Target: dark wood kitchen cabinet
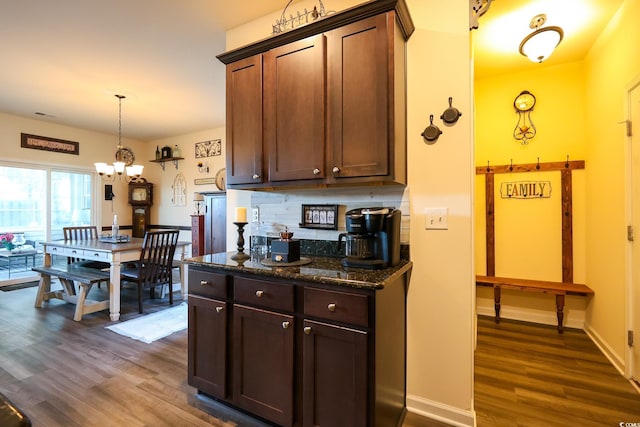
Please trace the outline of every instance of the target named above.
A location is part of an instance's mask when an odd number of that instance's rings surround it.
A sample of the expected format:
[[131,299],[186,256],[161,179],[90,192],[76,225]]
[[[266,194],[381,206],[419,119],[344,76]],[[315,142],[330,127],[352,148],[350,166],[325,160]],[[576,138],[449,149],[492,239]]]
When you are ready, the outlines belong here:
[[[227,169],[233,171],[228,180],[229,188],[259,189],[268,187],[349,184],[406,184],[406,109],[405,42],[414,29],[404,0],[393,2],[372,2],[248,46],[217,56],[227,67],[227,147]],[[260,130],[256,124],[258,106],[244,106],[251,97],[263,108],[263,126]],[[258,162],[259,156],[253,149],[258,146],[259,136],[263,151],[262,165]],[[251,74],[251,84],[242,84],[242,73]],[[251,137],[244,134],[245,128],[240,128],[246,120],[251,128]],[[261,71],[264,85],[258,93],[257,75]],[[246,119],[240,117],[246,111]]]
[[369,181],[389,181],[406,184],[406,132],[404,64],[405,60],[404,39],[396,33],[395,13],[388,12],[327,32],[327,70],[328,78],[327,97],[328,101],[327,118],[330,183],[342,180],[352,181],[356,178],[363,178]]
[[[406,296],[409,275],[401,274],[380,288],[353,288],[348,286],[330,285],[297,279],[267,278],[248,269],[241,272],[189,264],[189,384],[220,401],[281,426],[330,427],[374,427],[400,426],[405,413],[406,379]],[[214,317],[224,312],[226,324]],[[219,329],[226,325],[226,334]]]
[[325,164],[325,75],[324,71],[325,57],[325,36],[320,34],[273,49],[264,54],[264,141],[268,151],[268,180],[272,182],[324,178]]
[[293,421],[294,329],[294,321],[292,316],[236,304],[233,311],[233,322],[234,326],[233,337],[234,360],[233,369],[233,403],[252,413],[275,422],[283,426],[291,426]]
[[226,67],[226,133],[227,137],[226,154],[226,169],[227,185],[242,184],[258,184],[264,181],[263,163],[262,70],[262,55],[258,54],[235,62]]
[[194,270],[189,277],[188,318],[188,382],[193,386],[214,397],[225,398],[227,387],[227,343],[228,315],[227,302],[220,299],[225,299],[227,294],[227,278],[223,275]]
[[205,251],[204,249],[205,241],[204,219],[204,215],[191,215],[191,227],[192,243],[192,247],[191,256],[199,256],[204,255]]

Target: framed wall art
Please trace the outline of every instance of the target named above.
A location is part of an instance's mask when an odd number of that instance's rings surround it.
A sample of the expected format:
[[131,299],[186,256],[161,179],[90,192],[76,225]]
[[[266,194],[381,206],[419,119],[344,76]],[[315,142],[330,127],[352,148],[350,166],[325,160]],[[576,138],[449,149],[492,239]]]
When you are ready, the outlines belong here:
[[195,144],[195,159],[216,156],[221,156],[221,139],[216,139],[218,140],[214,140],[199,142]]
[[337,230],[338,205],[308,205],[302,204],[302,219],[300,226],[304,228],[311,228],[320,229]]
[[71,141],[35,135],[23,133],[21,133],[21,147],[26,148],[42,150],[61,153],[79,155],[79,142]]

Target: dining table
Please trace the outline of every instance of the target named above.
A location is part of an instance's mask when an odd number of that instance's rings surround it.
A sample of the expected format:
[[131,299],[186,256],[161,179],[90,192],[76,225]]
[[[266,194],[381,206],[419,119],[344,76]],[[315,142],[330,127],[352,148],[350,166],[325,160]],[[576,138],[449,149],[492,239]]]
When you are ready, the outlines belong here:
[[[78,240],[56,240],[42,242],[44,257],[44,267],[52,266],[52,257],[55,255],[109,263],[110,280],[109,293],[109,302],[110,320],[119,321],[120,314],[121,265],[139,259],[144,239],[133,237],[125,241],[112,242],[100,239]],[[176,254],[182,261],[191,242],[178,241],[176,248]],[[184,267],[180,263],[181,292],[184,299],[186,287],[184,277]],[[50,292],[50,278],[42,278],[46,280],[41,291]]]

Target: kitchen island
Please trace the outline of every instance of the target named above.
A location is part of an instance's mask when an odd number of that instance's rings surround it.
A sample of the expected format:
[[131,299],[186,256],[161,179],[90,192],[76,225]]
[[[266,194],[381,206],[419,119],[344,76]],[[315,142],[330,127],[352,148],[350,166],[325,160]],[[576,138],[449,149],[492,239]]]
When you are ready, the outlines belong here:
[[406,298],[412,261],[403,260],[398,266],[381,270],[343,269],[339,258],[310,256],[310,263],[302,266],[266,266],[257,261],[237,262],[231,259],[233,253],[220,253],[187,259],[189,304],[189,384],[197,388],[198,392],[261,419],[283,426],[400,426],[406,410]]

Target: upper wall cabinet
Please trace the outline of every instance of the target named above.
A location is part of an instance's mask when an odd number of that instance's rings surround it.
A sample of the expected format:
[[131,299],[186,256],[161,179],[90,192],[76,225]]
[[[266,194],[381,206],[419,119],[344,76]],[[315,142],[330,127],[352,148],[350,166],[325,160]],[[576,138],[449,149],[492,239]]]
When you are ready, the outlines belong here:
[[294,30],[218,56],[227,66],[227,181],[229,188],[254,189],[288,186],[314,186],[348,184],[406,184],[406,109],[405,42],[414,29],[404,0],[386,0],[367,3]]

